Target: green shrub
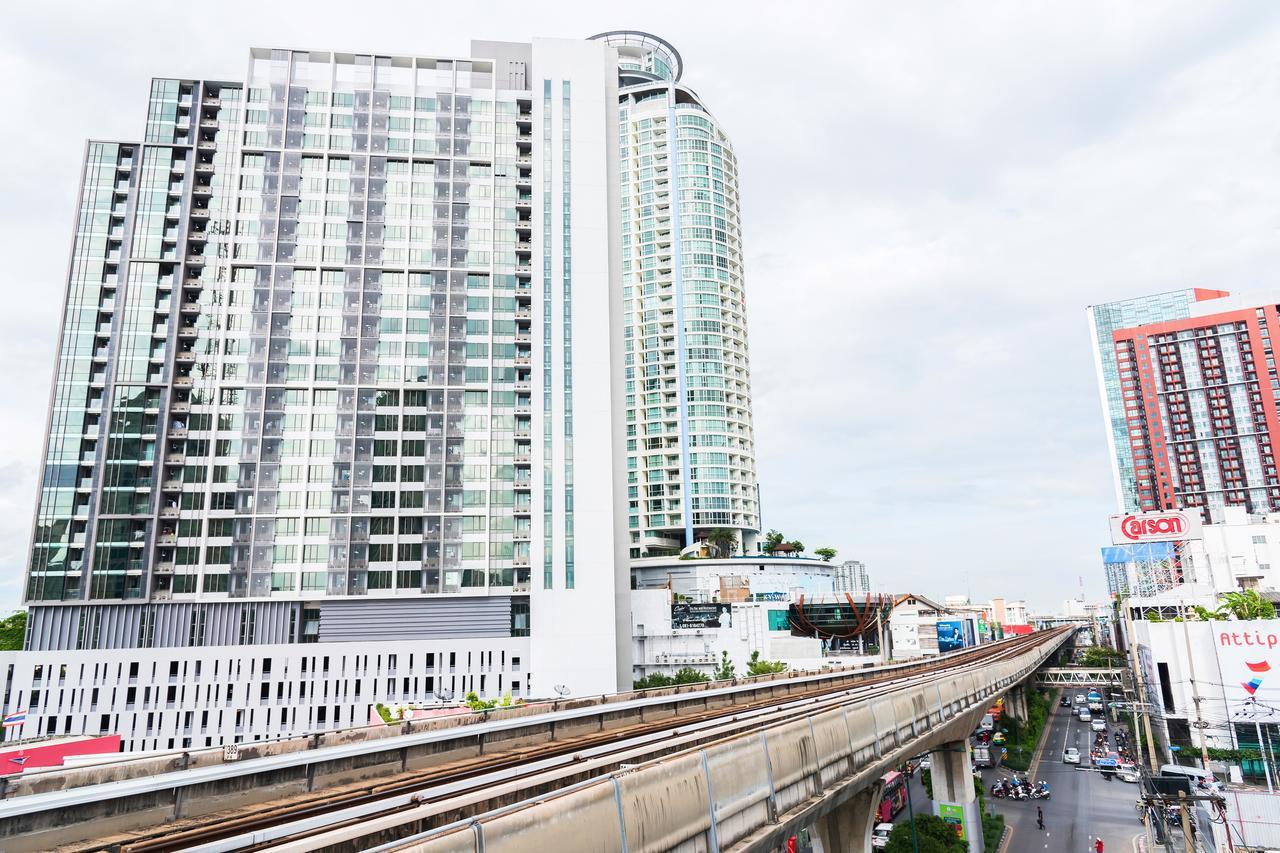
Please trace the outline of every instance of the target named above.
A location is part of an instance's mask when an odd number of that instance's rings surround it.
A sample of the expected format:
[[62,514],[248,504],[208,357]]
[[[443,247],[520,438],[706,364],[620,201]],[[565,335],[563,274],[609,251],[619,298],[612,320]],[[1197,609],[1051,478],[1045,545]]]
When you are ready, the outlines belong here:
[[[886,853],[956,853],[963,853],[968,847],[960,840],[954,828],[940,818],[929,814],[916,814],[913,822],[904,822],[896,825],[885,848]],[[915,829],[915,840],[918,844],[913,843],[912,825]]]

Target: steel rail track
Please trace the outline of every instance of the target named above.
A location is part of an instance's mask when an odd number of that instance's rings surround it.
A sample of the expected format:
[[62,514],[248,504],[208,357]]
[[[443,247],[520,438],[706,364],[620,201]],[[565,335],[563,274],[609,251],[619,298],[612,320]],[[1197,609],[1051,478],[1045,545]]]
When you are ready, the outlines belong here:
[[[498,810],[518,808],[530,800],[541,800],[590,783],[605,773],[616,770],[623,759],[635,758],[637,764],[650,761],[738,736],[744,731],[768,727],[792,719],[796,709],[812,712],[864,701],[892,691],[875,689],[884,685],[865,684],[847,688],[819,699],[805,699],[771,708],[745,720],[735,716],[730,723],[708,730],[699,726],[695,736],[682,736],[681,728],[668,729],[674,736],[661,749],[634,756],[623,749],[609,751],[598,756],[574,756],[573,763],[587,766],[574,767],[570,778],[551,776],[556,771],[530,772],[502,779],[498,790],[488,789],[488,782],[473,776],[474,783],[457,792],[432,792],[377,814],[340,819],[322,828],[302,830],[251,846],[221,847],[216,844],[193,849],[205,853],[226,850],[296,853],[329,848],[335,845],[349,845],[361,838],[392,830],[406,823],[431,818],[434,814],[407,814],[454,800],[470,791],[487,790],[491,799],[503,789],[529,788],[531,782],[537,786],[561,782],[555,791],[526,795],[520,802]],[[893,682],[893,690],[928,682],[936,675],[936,671],[914,673]],[[1026,650],[1019,647],[980,661],[953,664],[950,670],[958,673]],[[439,832],[442,825],[370,849],[379,851],[397,849],[415,839]],[[345,831],[356,827],[363,828],[358,834]],[[465,818],[468,823],[479,814]],[[539,775],[552,777],[539,781]],[[586,775],[578,781],[571,779]]]
[[[1025,652],[1056,636],[1056,631],[1037,636],[1035,641],[975,650],[962,658],[931,661],[910,673],[872,672],[856,683],[835,688],[821,686],[780,697],[686,713],[643,724],[628,726],[447,764],[379,783],[366,784],[331,794],[313,795],[290,803],[258,808],[242,817],[209,817],[201,825],[182,830],[160,827],[129,838],[79,847],[81,851],[117,851],[121,853],[167,853],[173,851],[265,850],[291,844],[380,817],[483,789],[498,779],[511,784],[553,769],[563,770],[581,762],[600,761],[616,755],[701,734],[728,720],[727,728],[757,727],[769,717],[793,713],[797,708],[862,701],[881,693],[884,686],[901,687],[937,676],[939,671],[962,671]],[[519,768],[524,771],[514,776],[509,771]]]

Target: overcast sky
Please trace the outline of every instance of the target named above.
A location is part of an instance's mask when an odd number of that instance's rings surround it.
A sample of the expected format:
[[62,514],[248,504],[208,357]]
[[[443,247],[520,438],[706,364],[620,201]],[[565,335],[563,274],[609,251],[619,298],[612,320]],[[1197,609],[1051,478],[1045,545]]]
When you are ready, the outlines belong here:
[[866,562],[882,590],[1024,598],[1041,611],[1055,611],[1081,588],[1092,599],[1105,594],[1099,555],[1113,498],[1085,315],[1089,304],[1187,286],[1248,290],[1273,285],[1280,260],[1280,7],[1273,3],[660,3],[630,4],[626,13],[598,3],[307,2],[9,4],[0,33],[0,248],[5,304],[0,321],[0,611],[17,605],[27,553],[83,143],[91,138],[133,140],[141,137],[150,77],[243,79],[250,45],[465,56],[472,38],[578,37],[618,27],[649,30],[673,42],[685,59],[685,81],[701,94],[734,139],[743,177],[751,356],[764,522],[813,548],[828,544]]

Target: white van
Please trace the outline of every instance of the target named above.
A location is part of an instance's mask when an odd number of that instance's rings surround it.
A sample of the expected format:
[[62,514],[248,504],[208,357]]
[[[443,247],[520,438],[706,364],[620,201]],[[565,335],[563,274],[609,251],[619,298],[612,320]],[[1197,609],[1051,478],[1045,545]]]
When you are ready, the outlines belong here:
[[979,725],[979,730],[988,732],[993,731],[995,725],[993,716],[990,714],[985,714],[982,719]]
[[1182,776],[1188,778],[1194,787],[1202,781],[1206,784],[1215,792],[1220,793],[1226,790],[1222,783],[1217,781],[1210,772],[1202,768],[1170,764],[1166,764],[1160,767],[1160,774],[1166,776]]

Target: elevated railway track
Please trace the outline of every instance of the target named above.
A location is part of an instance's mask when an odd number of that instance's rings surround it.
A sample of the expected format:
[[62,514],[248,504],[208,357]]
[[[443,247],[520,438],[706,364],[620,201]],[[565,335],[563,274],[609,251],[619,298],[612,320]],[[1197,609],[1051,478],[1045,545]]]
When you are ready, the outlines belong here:
[[[291,751],[239,763],[98,783],[0,801],[0,846],[7,850],[159,851],[300,850],[451,849],[469,836],[475,850],[498,849],[483,837],[488,820],[504,821],[561,798],[612,792],[615,835],[626,835],[626,787],[662,762],[684,762],[745,741],[771,766],[768,788],[750,798],[768,826],[781,827],[793,805],[778,778],[802,754],[819,789],[842,778],[817,752],[843,755],[842,774],[875,770],[970,713],[1029,675],[1067,638],[1065,629],[1014,639],[933,660],[883,667],[623,695],[548,713],[310,750]],[[838,719],[842,745],[822,742],[816,722]],[[623,843],[619,850],[663,849]]]

